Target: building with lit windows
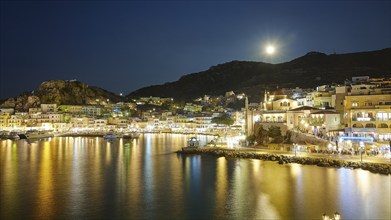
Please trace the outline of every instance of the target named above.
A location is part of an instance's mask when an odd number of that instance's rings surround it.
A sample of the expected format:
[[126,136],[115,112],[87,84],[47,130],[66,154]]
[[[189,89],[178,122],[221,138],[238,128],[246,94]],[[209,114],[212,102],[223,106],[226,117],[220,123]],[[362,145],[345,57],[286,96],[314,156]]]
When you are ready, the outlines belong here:
[[258,125],[262,125],[262,128],[266,130],[273,126],[280,127],[280,128],[282,135],[285,135],[287,130],[287,124],[286,126],[287,118],[287,111],[283,110],[270,110],[266,111],[260,111],[259,113],[259,117],[258,115],[255,117],[255,121]]
[[94,117],[97,116],[101,116],[102,114],[102,108],[97,106],[89,105],[85,105],[83,106],[82,107],[82,114],[85,115]]
[[200,105],[195,104],[191,103],[186,103],[186,104],[183,110],[186,112],[196,113],[197,112],[201,112],[202,110],[202,106]]
[[94,121],[95,123],[94,119],[85,117],[72,117],[70,120],[70,124],[71,124],[73,128],[93,128],[95,124]]
[[10,113],[6,112],[1,112],[0,115],[0,128],[4,128],[8,126],[8,120],[10,117]]
[[261,105],[262,105],[262,110],[288,110],[299,107],[298,106],[298,102],[295,100],[288,98],[286,94],[285,95],[282,89],[277,89],[276,91],[270,92],[265,91],[264,98],[264,100]]
[[43,113],[52,112],[56,112],[57,110],[57,104],[41,104],[41,110]]
[[312,130],[310,125],[311,121],[311,114],[321,110],[317,109],[319,108],[315,108],[307,106],[303,106],[298,108],[287,111],[286,116],[286,122],[288,129],[292,129],[299,130],[306,133],[311,133],[314,131]]
[[11,115],[9,119],[8,120],[7,127],[16,128],[18,128],[22,126],[23,122],[24,121],[22,116],[18,115]]
[[100,130],[104,130],[107,124],[107,119],[95,119],[94,122],[94,129]]
[[64,113],[77,114],[81,114],[83,109],[84,108],[80,105],[60,105],[58,108],[58,110]]
[[316,91],[311,93],[312,97],[312,102],[313,102],[312,106],[316,108],[328,108],[333,107],[332,104],[332,95],[327,91]]
[[345,127],[345,132],[352,136],[372,137],[376,140],[382,141],[391,139],[391,87],[380,88],[369,85],[358,85],[352,86],[352,90],[345,98],[345,103],[344,101],[345,109],[344,118],[346,129]]

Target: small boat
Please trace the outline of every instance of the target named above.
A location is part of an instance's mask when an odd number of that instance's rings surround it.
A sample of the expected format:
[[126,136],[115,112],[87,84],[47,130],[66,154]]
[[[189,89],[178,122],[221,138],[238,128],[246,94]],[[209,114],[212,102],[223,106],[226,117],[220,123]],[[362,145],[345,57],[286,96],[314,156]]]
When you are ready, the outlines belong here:
[[103,138],[107,140],[113,140],[121,137],[120,135],[115,133],[112,131],[109,132],[103,135]]
[[187,147],[199,147],[200,145],[200,144],[199,140],[195,137],[190,137],[192,138],[189,138]]
[[18,135],[20,138],[21,139],[37,139],[50,138],[55,136],[51,133],[46,131],[28,131],[25,133],[18,134]]
[[141,133],[135,132],[131,132],[127,133],[124,133],[122,137],[124,138],[131,139],[135,138],[139,138],[140,134]]
[[17,132],[2,132],[0,135],[0,140],[3,139],[17,140],[20,139],[20,138]]

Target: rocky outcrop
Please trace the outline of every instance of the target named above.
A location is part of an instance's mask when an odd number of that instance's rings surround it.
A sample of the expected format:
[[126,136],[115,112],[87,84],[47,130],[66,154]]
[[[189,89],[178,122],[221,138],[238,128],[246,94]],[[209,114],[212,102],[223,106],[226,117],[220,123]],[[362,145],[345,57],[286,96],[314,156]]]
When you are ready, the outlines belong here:
[[40,107],[41,102],[39,97],[34,95],[29,95],[25,94],[15,98],[10,98],[0,105],[1,108],[13,108],[18,111],[24,111],[30,109],[28,108]]
[[77,105],[86,104],[101,104],[101,102],[106,102],[108,98],[112,102],[118,102],[123,99],[119,96],[115,95],[115,94],[100,88],[91,86],[85,83],[77,81],[51,80],[42,83],[35,92],[36,95],[40,97],[42,103],[70,104],[79,104]]
[[336,159],[326,158],[300,157],[279,155],[275,154],[260,154],[255,152],[234,150],[215,148],[208,148],[200,147],[194,148],[186,147],[176,153],[187,154],[204,154],[211,155],[219,157],[236,158],[240,158],[257,159],[269,161],[275,161],[280,164],[291,163],[296,163],[306,165],[316,165],[322,167],[346,168],[355,169],[361,168],[359,169],[367,170],[373,173],[377,173],[385,175],[391,175],[391,164],[370,163],[349,161]]
[[111,102],[119,102],[123,100],[123,98],[115,94],[100,88],[89,85],[85,83],[73,80],[49,80],[41,83],[37,89],[31,92],[25,93],[15,98],[10,98],[0,105],[0,107],[7,108],[14,108],[18,111],[26,111],[32,107],[40,107],[40,104],[49,103],[54,103],[59,105],[64,104],[89,105],[93,105],[98,104],[105,105],[108,99]]
[[330,142],[330,141],[316,137],[316,136],[299,132],[292,130],[290,130],[290,140],[292,143],[305,144],[317,145],[321,147],[326,147]]

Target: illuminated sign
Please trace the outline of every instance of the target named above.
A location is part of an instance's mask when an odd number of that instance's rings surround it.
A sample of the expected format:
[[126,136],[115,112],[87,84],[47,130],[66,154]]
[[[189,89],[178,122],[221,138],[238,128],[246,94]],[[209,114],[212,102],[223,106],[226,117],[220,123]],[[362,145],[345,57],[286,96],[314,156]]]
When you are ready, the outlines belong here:
[[373,140],[373,138],[371,137],[363,137],[347,136],[341,136],[340,139],[341,141],[350,140],[366,141],[368,141],[372,142]]

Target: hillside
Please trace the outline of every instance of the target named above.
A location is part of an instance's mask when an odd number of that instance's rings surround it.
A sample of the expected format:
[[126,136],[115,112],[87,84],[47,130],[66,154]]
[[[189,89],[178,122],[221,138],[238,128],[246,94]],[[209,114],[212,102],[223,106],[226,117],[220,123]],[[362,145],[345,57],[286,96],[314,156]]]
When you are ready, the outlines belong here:
[[40,104],[51,103],[55,103],[59,105],[64,104],[89,105],[100,104],[104,104],[108,98],[110,102],[119,102],[123,98],[113,93],[97,87],[91,86],[85,83],[77,81],[59,80],[48,80],[50,81],[45,81],[40,84],[37,89],[31,92],[25,93],[15,98],[10,98],[0,105],[0,107],[7,108],[14,108],[20,111],[24,111],[31,107],[40,107]]
[[155,85],[142,88],[131,93],[127,96],[128,98],[146,96],[172,97],[178,99],[189,100],[206,94],[213,95],[223,95],[226,91],[243,92],[249,95],[250,98],[258,100],[266,88],[284,87],[291,87],[314,88],[319,85],[334,83],[342,83],[353,76],[358,76],[367,75],[373,77],[383,77],[391,73],[391,48],[375,51],[344,54],[336,54],[328,55],[317,52],[310,52],[303,56],[286,63],[276,64],[271,64],[260,62],[238,61],[234,61],[214,66],[205,71],[189,74],[182,77],[177,81],[166,83],[162,85]]

